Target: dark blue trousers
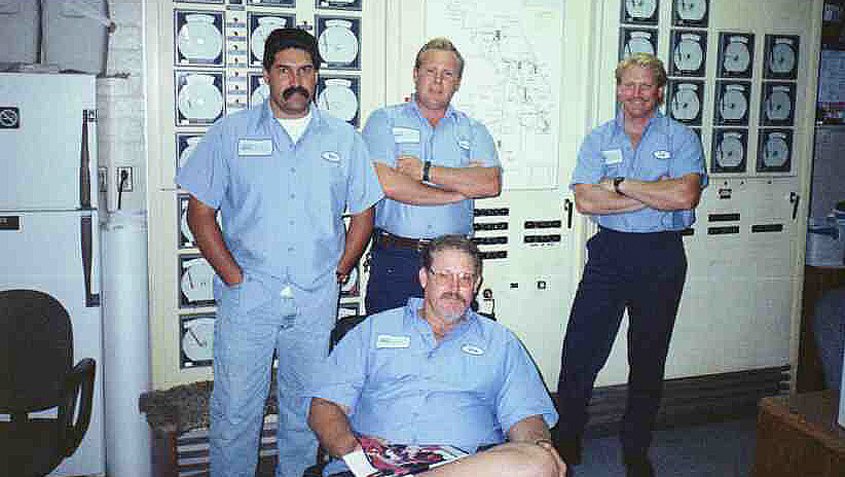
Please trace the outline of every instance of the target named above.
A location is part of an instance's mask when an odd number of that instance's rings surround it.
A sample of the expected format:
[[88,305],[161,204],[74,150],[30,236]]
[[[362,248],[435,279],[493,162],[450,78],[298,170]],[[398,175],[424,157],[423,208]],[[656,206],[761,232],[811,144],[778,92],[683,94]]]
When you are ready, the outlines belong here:
[[423,290],[419,282],[418,273],[421,266],[419,252],[413,249],[390,246],[384,246],[376,239],[371,248],[370,269],[365,300],[366,313],[370,315],[389,309],[405,306],[408,298],[412,296],[417,297],[423,297]]
[[627,402],[620,435],[624,455],[630,459],[645,455],[648,450],[662,392],[665,361],[685,279],[687,265],[681,236],[677,232],[639,233],[624,233],[602,228],[587,244],[588,261],[572,307],[564,342],[558,389],[560,417],[558,424],[558,438],[564,441],[579,441],[588,420],[587,409],[597,375],[607,360],[626,308],[629,316],[628,341],[628,359],[629,369]]

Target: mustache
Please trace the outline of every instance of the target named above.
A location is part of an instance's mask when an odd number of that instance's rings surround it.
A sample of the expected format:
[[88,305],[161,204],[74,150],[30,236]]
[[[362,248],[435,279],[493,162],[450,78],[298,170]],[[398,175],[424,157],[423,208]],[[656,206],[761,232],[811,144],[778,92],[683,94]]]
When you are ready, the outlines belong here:
[[282,96],[284,100],[288,99],[294,94],[299,93],[307,98],[311,98],[309,92],[304,87],[300,86],[293,86],[286,89],[282,92]]
[[441,294],[441,298],[446,299],[452,299],[459,300],[463,303],[467,303],[463,296],[458,293],[454,292],[443,292],[445,293]]

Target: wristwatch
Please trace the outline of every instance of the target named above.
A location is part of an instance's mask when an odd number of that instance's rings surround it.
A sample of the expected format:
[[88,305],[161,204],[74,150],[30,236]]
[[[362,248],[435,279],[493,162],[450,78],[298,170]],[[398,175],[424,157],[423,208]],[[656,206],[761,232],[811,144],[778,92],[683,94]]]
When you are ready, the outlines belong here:
[[425,161],[423,166],[422,181],[426,182],[430,182],[430,170],[432,165],[431,161]]
[[613,180],[613,186],[614,190],[617,194],[624,195],[620,190],[619,188],[620,184],[626,179],[623,177],[615,177]]

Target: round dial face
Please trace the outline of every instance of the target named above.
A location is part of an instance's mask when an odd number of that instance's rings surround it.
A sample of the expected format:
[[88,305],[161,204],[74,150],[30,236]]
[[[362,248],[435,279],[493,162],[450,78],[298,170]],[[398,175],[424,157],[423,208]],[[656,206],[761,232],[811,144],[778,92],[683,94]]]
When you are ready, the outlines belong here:
[[684,71],[695,71],[699,69],[704,59],[703,51],[698,41],[688,38],[684,38],[677,44],[673,53],[673,61],[677,69]]
[[723,136],[717,148],[716,157],[716,161],[719,166],[726,168],[733,168],[740,165],[744,156],[744,148],[739,134],[733,133],[726,133]]
[[182,349],[186,357],[193,361],[211,361],[213,356],[214,326],[214,318],[197,318],[184,323],[184,330],[182,338]]
[[627,13],[630,17],[644,19],[652,17],[654,15],[657,5],[657,0],[625,0],[625,8]]
[[676,10],[679,17],[686,21],[701,21],[707,12],[707,4],[706,0],[676,0]]
[[730,41],[726,46],[724,50],[723,62],[723,66],[726,71],[733,73],[742,73],[747,71],[750,65],[751,59],[749,50],[747,45],[740,41]]
[[266,84],[262,84],[254,90],[250,98],[250,105],[255,106],[261,104],[270,94],[269,88]]
[[318,48],[321,56],[324,61],[331,64],[350,64],[356,59],[358,52],[358,42],[356,36],[350,28],[337,24],[331,24],[332,21],[325,22],[330,26],[321,33],[318,42]]
[[183,265],[185,269],[182,276],[180,284],[183,293],[189,302],[195,302],[213,299],[213,280],[214,272],[210,265],[203,259],[194,259],[186,261]]
[[763,164],[767,167],[772,168],[776,168],[784,166],[789,158],[789,147],[783,134],[779,133],[771,133],[766,139],[763,152]]
[[765,113],[768,120],[775,121],[783,121],[788,119],[792,110],[792,102],[787,88],[774,88],[771,93],[766,99],[765,104]]
[[212,76],[204,75],[192,75],[187,77],[187,84],[180,89],[178,96],[178,109],[181,114],[188,119],[205,120],[213,120],[222,112],[223,106],[223,97],[219,89],[214,85]]
[[196,148],[202,137],[190,137],[185,140],[187,145],[180,154],[178,162],[179,168],[184,167],[193,152]]
[[350,121],[355,118],[358,108],[358,101],[354,92],[350,87],[351,83],[347,80],[336,81],[332,79],[326,81],[326,86],[320,93],[318,97],[318,107],[323,110],[327,111],[336,117],[345,121]]
[[671,106],[672,117],[678,120],[685,121],[689,121],[693,120],[697,117],[700,110],[700,102],[697,94],[695,85],[685,84],[680,84],[672,99]]
[[265,43],[266,39],[273,30],[280,28],[284,28],[287,24],[287,19],[280,17],[267,16],[269,17],[262,17],[257,20],[258,26],[252,32],[250,36],[250,47],[254,58],[258,61],[263,61]]
[[626,42],[625,49],[625,57],[631,56],[632,54],[641,53],[655,54],[654,47],[651,41],[647,37],[639,35],[632,35],[631,38]]
[[185,238],[186,243],[185,246],[193,246],[195,240],[193,235],[189,227],[187,219],[187,207],[182,212],[180,218],[180,230],[182,234]]
[[197,61],[210,61],[216,59],[220,54],[222,50],[223,42],[222,34],[213,23],[214,18],[210,15],[200,14],[190,14],[186,16],[186,23],[179,29],[177,43],[178,50],[186,59]]
[[768,62],[770,71],[774,73],[783,74],[790,73],[794,69],[796,60],[794,47],[787,43],[776,43],[773,47]]
[[728,87],[721,97],[719,108],[719,112],[723,120],[729,120],[738,121],[745,117],[748,106],[747,100],[742,90]]

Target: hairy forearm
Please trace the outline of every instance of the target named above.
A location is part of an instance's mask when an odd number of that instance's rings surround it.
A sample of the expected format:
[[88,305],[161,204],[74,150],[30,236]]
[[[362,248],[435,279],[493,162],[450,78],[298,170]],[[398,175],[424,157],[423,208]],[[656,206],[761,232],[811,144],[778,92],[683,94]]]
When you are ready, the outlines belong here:
[[375,168],[382,188],[387,197],[406,204],[426,206],[431,205],[443,205],[458,202],[467,198],[459,193],[423,184],[420,180],[416,180],[403,174],[383,163],[375,162]]
[[665,178],[655,181],[644,181],[633,179],[625,179],[619,186],[620,192],[626,196],[636,200],[652,208],[665,211],[686,210],[694,208],[698,203],[700,196],[700,178],[698,174],[689,174],[682,177],[673,179]]
[[340,406],[332,402],[319,398],[312,398],[308,420],[309,427],[314,431],[323,447],[331,456],[340,457],[353,451],[360,447],[352,431],[346,414]]
[[456,168],[433,165],[430,170],[430,181],[447,190],[458,192],[469,198],[484,198],[497,196],[501,191],[501,175],[498,167],[466,167]]
[[225,284],[231,286],[242,282],[243,278],[242,272],[225,244],[219,225],[216,219],[216,210],[208,206],[191,196],[189,200],[187,215],[188,225],[193,234],[199,250]]
[[541,440],[547,440],[551,439],[550,431],[541,415],[532,415],[519,421],[508,430],[508,440],[511,442],[523,442],[534,443]]
[[373,230],[373,219],[374,215],[373,208],[371,207],[364,211],[351,217],[348,231],[347,231],[344,251],[337,266],[337,271],[339,278],[345,278],[361,257]]

